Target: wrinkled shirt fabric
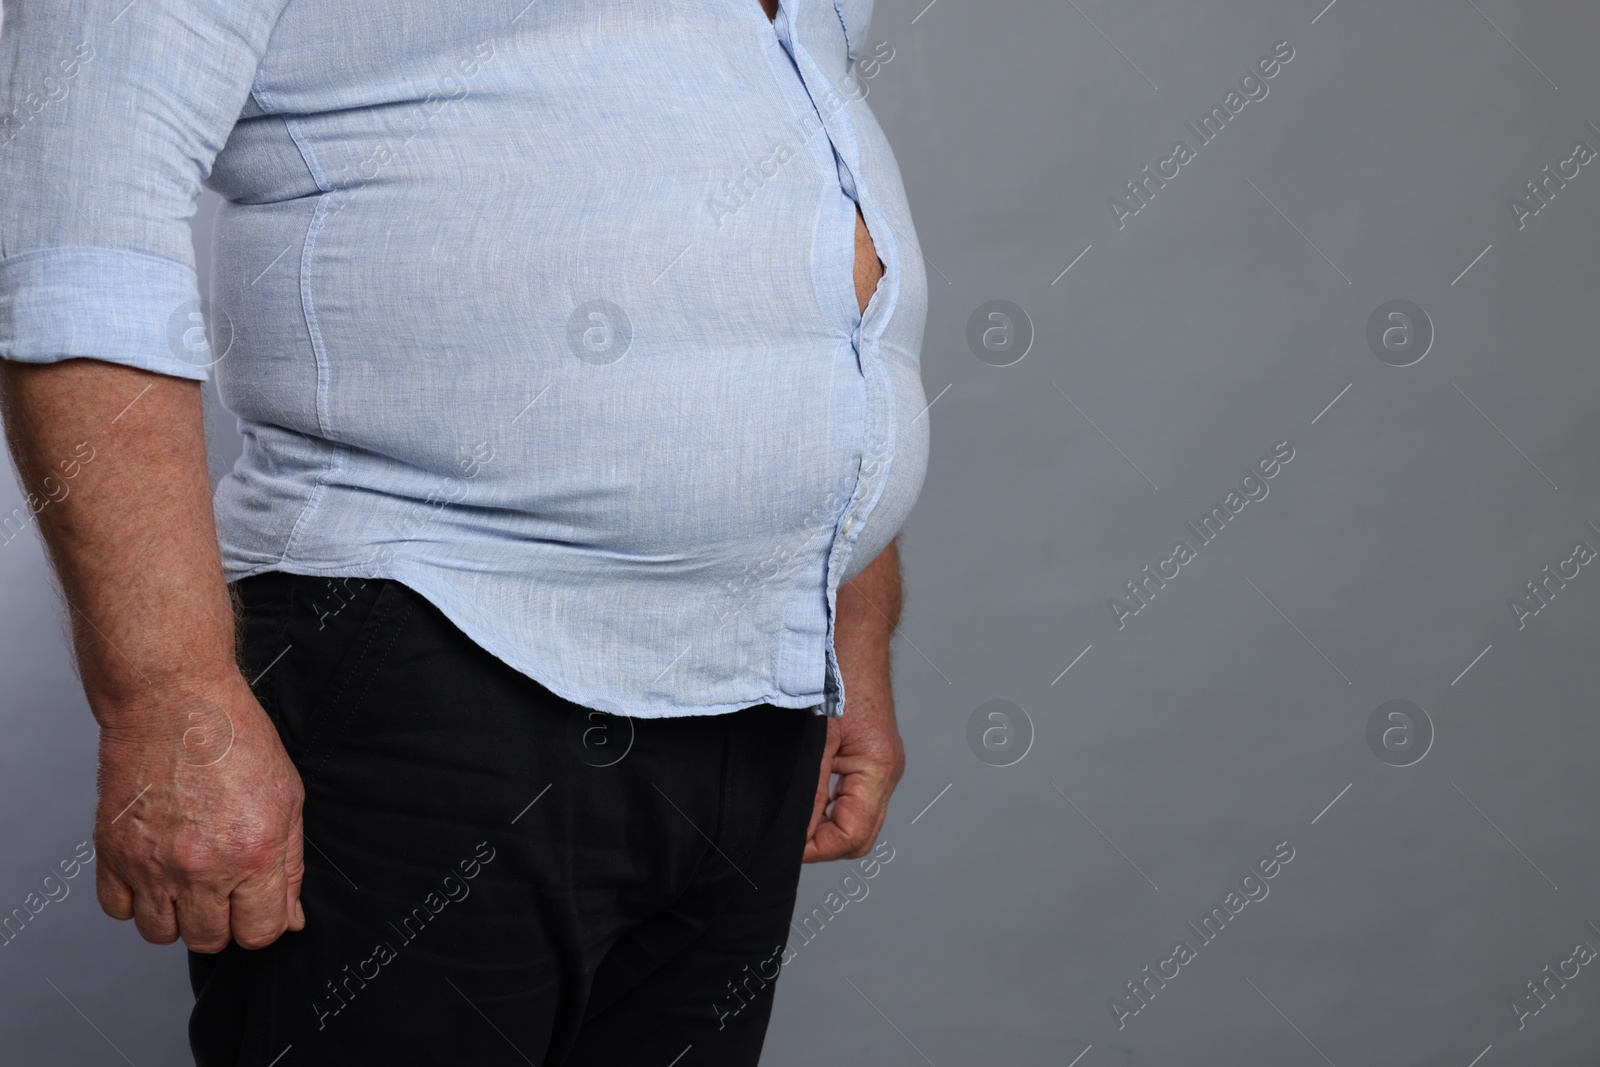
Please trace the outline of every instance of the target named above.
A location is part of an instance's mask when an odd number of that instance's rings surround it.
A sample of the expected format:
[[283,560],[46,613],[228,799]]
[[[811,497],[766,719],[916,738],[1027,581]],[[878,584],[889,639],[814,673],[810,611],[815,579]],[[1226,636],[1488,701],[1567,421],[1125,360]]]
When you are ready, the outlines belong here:
[[[929,433],[918,363],[927,305],[926,276],[899,171],[854,61],[866,54],[872,0],[786,0],[770,22],[755,0],[394,0],[6,0],[0,53],[0,356],[34,363],[85,357],[215,383],[245,442],[214,497],[227,579],[269,571],[393,578],[419,591],[480,646],[564,698],[595,710],[647,717],[724,713],[762,703],[842,714],[844,695],[833,640],[837,588],[883,551],[905,520],[924,480]],[[199,293],[189,223],[202,184],[220,194],[209,294]],[[863,315],[852,284],[857,203],[886,270]]]

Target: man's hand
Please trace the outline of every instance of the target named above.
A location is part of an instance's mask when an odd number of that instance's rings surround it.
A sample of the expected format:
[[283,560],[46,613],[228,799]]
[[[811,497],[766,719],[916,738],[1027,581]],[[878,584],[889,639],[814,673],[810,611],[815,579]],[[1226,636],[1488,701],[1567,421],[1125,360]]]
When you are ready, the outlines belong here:
[[300,825],[303,786],[271,722],[249,689],[237,665],[235,621],[213,523],[199,383],[87,358],[44,364],[0,362],[6,432],[22,486],[60,582],[85,695],[100,727],[97,892],[103,908],[116,918],[133,918],[145,939],[164,944],[181,937],[196,951],[219,952],[232,939],[256,948],[303,924],[297,897],[303,868]]
[[[885,821],[890,796],[902,774],[906,760],[891,707],[887,714],[857,714],[866,710],[852,703],[846,716],[830,719],[816,797],[803,862],[858,858],[870,852]],[[839,775],[837,794],[830,794],[830,781],[833,774]]]
[[132,919],[144,940],[166,945],[181,937],[192,951],[218,953],[233,939],[246,948],[265,947],[286,931],[304,928],[299,892],[304,870],[301,829],[303,785],[269,718],[240,678],[213,691],[164,694],[156,705],[100,730],[99,803],[96,821],[97,894],[104,912],[120,920]]
[[[808,863],[864,856],[871,850],[886,818],[889,799],[905,768],[905,754],[896,724],[890,677],[889,646],[900,613],[901,595],[897,546],[893,541],[878,558],[838,591],[834,642],[846,693],[845,715],[828,720],[826,742],[803,861]],[[838,775],[837,789],[829,789],[833,775]]]

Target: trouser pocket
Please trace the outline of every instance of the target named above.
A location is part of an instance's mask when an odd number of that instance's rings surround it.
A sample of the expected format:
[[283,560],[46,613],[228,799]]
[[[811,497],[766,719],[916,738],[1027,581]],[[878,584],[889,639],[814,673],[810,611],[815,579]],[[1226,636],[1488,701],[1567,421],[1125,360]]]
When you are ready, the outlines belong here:
[[258,700],[273,719],[288,754],[307,782],[319,772],[362,706],[373,680],[382,670],[396,638],[411,614],[413,592],[393,579],[309,576],[271,571],[236,583],[242,604],[244,642],[240,658]]

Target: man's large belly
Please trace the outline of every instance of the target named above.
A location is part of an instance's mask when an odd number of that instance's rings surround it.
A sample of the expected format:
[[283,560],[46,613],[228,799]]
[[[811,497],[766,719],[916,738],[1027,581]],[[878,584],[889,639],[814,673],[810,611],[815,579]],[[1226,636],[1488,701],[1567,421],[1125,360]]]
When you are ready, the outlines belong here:
[[[373,486],[374,465],[338,466],[318,479],[327,492],[371,490],[418,500],[440,495],[456,504],[428,528],[493,525],[517,536],[577,544],[618,557],[696,564],[829,537],[854,485],[866,423],[867,386],[851,336],[885,269],[859,210],[835,183],[795,165],[731,217],[687,213],[663,223],[661,203],[697,204],[707,183],[700,176],[616,178],[522,203],[417,189],[364,188],[309,227],[300,202],[228,209],[218,228],[223,253],[293,245],[275,270],[224,298],[239,330],[234,350],[218,374],[231,408],[247,418],[283,425],[391,464]],[[448,272],[414,256],[419,246],[449,257]],[[316,352],[306,351],[306,322],[314,323]],[[296,238],[309,231],[315,242],[308,254]]]

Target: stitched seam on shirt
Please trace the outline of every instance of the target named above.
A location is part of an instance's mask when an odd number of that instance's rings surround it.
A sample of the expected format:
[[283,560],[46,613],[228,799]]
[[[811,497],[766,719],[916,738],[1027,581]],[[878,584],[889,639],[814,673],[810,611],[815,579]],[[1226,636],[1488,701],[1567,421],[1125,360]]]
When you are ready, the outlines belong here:
[[319,198],[307,226],[301,257],[299,287],[303,315],[314,357],[316,370],[315,409],[319,432],[326,439],[330,436],[327,409],[327,398],[331,375],[317,317],[311,277],[317,238],[328,207],[328,195],[325,191]]
[[[327,400],[331,376],[316,314],[312,283],[312,267],[321,224],[327,213],[329,188],[313,152],[305,141],[297,123],[285,118],[285,127],[321,194],[308,222],[301,255],[299,287],[303,317],[314,359],[315,374],[314,405],[319,432],[325,441],[329,439]],[[333,442],[333,451],[325,468],[319,475],[284,548],[285,560],[294,554],[297,542],[326,493],[328,479],[343,466],[348,450],[341,444]]]
[[[889,284],[880,291],[876,289],[869,305],[881,294],[884,306],[877,317],[878,329],[869,336],[865,328],[865,313],[856,331],[864,361],[876,364],[885,385],[884,390],[890,416],[885,440],[884,475],[875,494],[858,520],[858,524],[864,524],[886,483],[896,435],[896,428],[893,422],[894,404],[893,389],[882,358],[880,340],[885,326],[897,307],[901,283],[901,264],[898,241],[893,229],[877,210],[875,198],[869,194],[870,185],[855,166],[851,171],[857,187],[858,201],[865,216],[869,211],[878,217],[879,226],[874,233],[874,222],[868,219],[868,227],[876,245],[881,240],[884,247],[885,279]],[[836,115],[848,140],[848,146],[859,165],[860,153],[853,125],[842,108]],[[825,79],[805,49],[797,44],[798,50],[817,77]],[[869,361],[865,359],[869,349],[876,358]]]
[[[285,115],[277,115],[318,189],[324,195],[319,201],[308,224],[301,257],[300,288],[302,307],[318,370],[315,404],[319,430],[325,438],[329,434],[325,415],[326,383],[324,371],[324,354],[311,300],[309,269],[314,249],[314,239],[326,207],[326,195],[330,189],[298,123]],[[261,82],[262,69],[259,61],[252,77],[250,94],[265,113],[274,108],[271,94]],[[334,468],[332,462],[324,477]],[[279,20],[283,14],[286,6],[279,11]]]
[[[841,574],[853,555],[860,533],[887,484],[897,433],[893,388],[881,352],[879,340],[898,303],[901,270],[898,242],[893,230],[877,211],[875,198],[870,195],[870,185],[860,172],[858,165],[850,168],[863,216],[870,211],[883,224],[875,232],[873,219],[867,222],[876,246],[882,239],[882,258],[889,284],[882,294],[884,307],[877,317],[878,331],[869,338],[863,321],[857,330],[863,363],[875,364],[882,384],[887,411],[882,472],[876,490],[859,515],[855,528],[856,538],[843,550],[843,542],[837,539],[828,559],[826,573],[828,616],[825,657],[827,664],[826,672],[837,685],[841,713],[845,696],[842,675],[838,667],[835,640],[837,612],[835,574]],[[853,125],[845,107],[833,114],[851,154],[859,165],[861,154]],[[837,92],[801,43],[792,42],[797,69],[802,58],[812,74]],[[858,480],[846,505],[847,509],[855,504],[860,485]],[[875,358],[867,359],[869,349]]]
[[318,477],[286,541],[279,560],[280,564],[290,561],[295,554],[297,543],[305,526],[326,493],[327,481],[335,472],[342,469],[344,460],[348,452],[344,445],[333,443],[329,461]]
[[250,96],[254,97],[264,112],[270,109],[270,96],[261,85],[261,68],[267,52],[271,46],[271,40],[287,10],[290,0],[278,0],[277,14],[273,18],[272,26],[269,28],[260,53],[257,57],[251,80]]
[[[898,242],[892,228],[877,210],[875,197],[869,196],[870,185],[859,171],[861,156],[859,144],[846,105],[833,114],[850,154],[858,165],[852,166],[845,160],[856,186],[857,204],[861,206],[864,217],[869,211],[880,218],[866,220],[880,259],[885,263],[885,277],[890,284],[883,291],[885,309],[878,319],[880,327],[891,318],[897,305],[900,288],[900,263]],[[798,69],[802,58],[815,78],[837,93],[837,88],[827,79],[803,45],[793,41],[795,52],[791,58]],[[810,95],[810,85],[802,75],[802,83]],[[823,128],[824,136],[832,140],[832,133]],[[812,101],[820,117],[821,111],[813,96]],[[865,340],[864,325],[859,331]],[[880,294],[875,290],[873,300]]]
[[[326,194],[330,191],[322,172],[297,123],[280,114],[285,129],[322,196],[308,223],[301,256],[299,288],[302,302],[302,312],[316,364],[315,409],[319,432],[327,439],[325,359],[320,334],[311,305],[309,271],[316,231],[326,208]],[[333,450],[324,469],[319,475],[284,544],[278,563],[286,563],[294,556],[297,542],[325,493],[328,478],[342,467],[346,452],[343,445],[333,443]],[[269,112],[274,106],[271,95],[261,83],[261,66],[258,62],[252,81],[251,93],[263,110]]]
[[[802,65],[802,61],[815,79],[837,92],[830,81],[823,76],[809,53],[790,31],[786,39],[778,38],[778,49],[786,63],[784,74],[793,76],[800,84],[801,92],[808,101],[818,120],[822,120],[822,106],[818,103]],[[843,690],[842,679],[838,670],[833,645],[836,612],[835,605],[835,585],[828,579],[832,574],[841,572],[848,561],[830,549],[825,559],[825,598],[828,604],[825,644],[824,684],[819,706],[827,706],[827,679],[831,677],[837,684],[841,695]],[[877,230],[873,230],[874,243],[885,262],[889,283],[883,294],[886,298],[898,294],[899,275],[897,246],[891,233],[886,244],[879,244]],[[775,692],[782,691],[776,683],[783,641],[781,634],[769,646],[767,658],[767,677],[773,684],[770,688]],[[855,299],[853,286],[846,286],[849,296],[849,306],[859,314],[852,335],[859,351],[865,351],[863,322]],[[852,154],[859,156],[853,125],[840,109],[834,120],[842,123],[842,132]],[[852,167],[852,176],[856,184],[857,202],[865,205],[868,189]],[[842,516],[855,502],[859,483],[855,483],[841,511]],[[817,131],[825,144],[832,144],[832,135],[824,125]],[[894,301],[884,300],[888,305],[879,321],[886,322],[894,310]],[[871,427],[870,418],[863,429],[862,440],[865,445]],[[774,80],[780,79],[779,71],[773,69]],[[869,229],[880,225],[869,220]],[[887,223],[880,220],[882,229],[888,230]],[[796,119],[803,119],[804,115],[796,114]],[[769,68],[773,57],[769,54]],[[835,539],[834,549],[840,543]]]
[[[883,474],[874,493],[863,509],[854,528],[859,542],[860,530],[866,524],[887,486],[895,449],[898,439],[896,400],[892,383],[885,363],[880,356],[875,364],[884,383],[885,423],[884,457],[882,463]],[[854,553],[854,542],[850,551]]]
[[[870,199],[872,213],[877,214],[875,198],[868,195],[869,184],[860,172],[861,150],[846,104],[833,114],[834,121],[843,137],[849,155],[854,157],[856,165],[852,166],[849,160],[845,160],[856,186],[857,203],[866,215]],[[879,230],[884,231],[883,239],[888,256],[878,256],[885,264],[885,277],[890,279],[889,291],[884,292],[886,297],[899,297],[899,268],[898,245],[891,227],[880,217],[876,222],[870,218],[866,220],[875,245],[881,240]],[[802,57],[814,77],[835,92],[840,92],[826,77],[804,46],[796,42],[794,46],[796,67]],[[890,305],[879,321],[885,321],[894,311],[894,301],[884,300]],[[824,129],[824,135],[832,139],[832,133]],[[809,95],[810,87],[807,82],[806,88]],[[842,99],[849,99],[841,94]]]
[[72,244],[74,245],[56,245],[37,248],[0,257],[0,264],[7,264],[35,257],[47,256],[59,253],[75,254],[83,252],[108,253],[124,256],[154,260],[160,263],[180,266],[192,272],[196,269],[193,264],[165,256],[132,249],[127,249],[106,245]]
[[846,44],[846,52],[847,60],[853,58],[852,49],[852,45],[848,28],[837,0],[834,0],[832,5],[839,20]]
[[312,289],[312,271],[316,240],[328,211],[328,194],[334,191],[326,180],[326,176],[297,121],[283,117],[284,126],[301,157],[303,163],[321,194],[307,226],[301,257],[299,286],[303,314],[315,360],[317,375],[315,405],[319,431],[326,439],[329,435],[327,397],[330,376],[315,308],[315,300]]

